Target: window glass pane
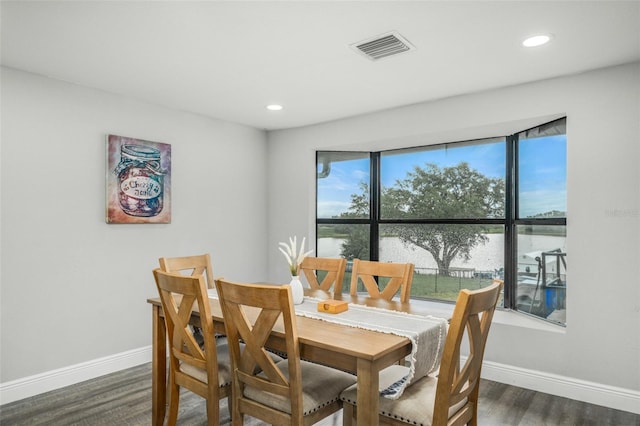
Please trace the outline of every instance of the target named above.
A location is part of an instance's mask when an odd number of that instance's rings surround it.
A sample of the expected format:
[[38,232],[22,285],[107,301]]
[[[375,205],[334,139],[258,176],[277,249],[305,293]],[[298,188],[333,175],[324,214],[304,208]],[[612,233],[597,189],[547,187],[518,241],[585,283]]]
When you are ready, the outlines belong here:
[[518,271],[516,302],[518,310],[532,314],[562,324],[566,324],[566,226],[536,225],[522,225],[517,227],[518,239],[517,267]]
[[[317,152],[317,256],[347,257],[348,263],[343,289],[348,292],[351,275],[351,260],[355,258],[368,259],[373,255],[383,262],[412,262],[416,267],[410,296],[454,302],[461,289],[475,289],[487,286],[496,278],[510,278],[505,284],[509,300],[499,300],[499,306],[515,309],[562,325],[566,324],[566,118],[504,137],[372,153]],[[379,190],[379,205],[371,206],[370,189]],[[505,240],[506,225],[515,226],[516,238]],[[371,160],[379,161],[379,167],[372,167]],[[513,203],[507,212],[507,198]],[[506,250],[510,250],[506,264],[504,258]]]
[[348,217],[353,218],[368,218],[370,210],[369,203],[370,153],[336,152],[317,152],[317,218],[326,218]]
[[503,218],[505,198],[505,138],[451,144],[382,153],[380,170],[381,190],[381,217],[385,219],[486,218]]
[[342,289],[344,293],[348,293],[351,279],[351,268],[353,259],[358,258],[364,260],[370,260],[370,226],[367,224],[323,224],[317,226],[317,256],[334,258],[343,257],[347,260],[347,265]]
[[[451,301],[455,301],[460,289],[478,289],[491,284],[493,278],[502,278],[504,265],[504,226],[500,225],[419,224],[400,225],[381,225],[380,234],[380,260],[391,262],[412,262],[415,267],[414,277],[411,292],[412,297],[432,298]],[[502,297],[498,305],[503,306]]]
[[519,218],[566,217],[566,166],[567,162],[566,147],[566,119],[562,119],[519,134],[518,151],[518,194]]

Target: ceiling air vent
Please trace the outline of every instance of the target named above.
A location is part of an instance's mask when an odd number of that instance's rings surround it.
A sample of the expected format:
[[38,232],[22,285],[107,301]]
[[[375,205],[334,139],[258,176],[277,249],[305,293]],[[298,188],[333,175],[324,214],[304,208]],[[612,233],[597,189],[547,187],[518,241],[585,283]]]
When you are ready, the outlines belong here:
[[416,49],[406,39],[396,32],[386,33],[351,45],[351,47],[359,53],[372,60],[376,60],[393,55],[399,54],[405,52]]

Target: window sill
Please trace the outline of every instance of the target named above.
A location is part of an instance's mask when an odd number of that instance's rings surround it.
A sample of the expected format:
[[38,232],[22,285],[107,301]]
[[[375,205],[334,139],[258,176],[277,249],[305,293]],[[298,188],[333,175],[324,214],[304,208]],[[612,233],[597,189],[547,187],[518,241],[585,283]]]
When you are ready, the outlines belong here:
[[[493,323],[508,326],[524,328],[540,331],[557,333],[562,334],[566,333],[566,327],[552,323],[528,314],[506,309],[496,309],[493,319]],[[424,307],[435,316],[451,318],[455,304],[442,303],[431,301],[411,299],[411,303],[419,304]]]
[[539,331],[551,332],[561,334],[566,334],[566,327],[559,324],[556,324],[534,316],[516,311],[505,309],[500,309],[495,311],[493,322],[496,323],[508,326],[526,328]]

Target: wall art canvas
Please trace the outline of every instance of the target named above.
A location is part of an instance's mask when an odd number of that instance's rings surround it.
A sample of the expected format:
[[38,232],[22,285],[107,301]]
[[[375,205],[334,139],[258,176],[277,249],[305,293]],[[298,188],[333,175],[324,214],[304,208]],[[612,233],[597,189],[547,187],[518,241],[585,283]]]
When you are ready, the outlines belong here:
[[171,144],[161,143],[114,135],[108,135],[106,145],[107,156],[106,185],[106,222],[112,224],[159,223],[171,223]]

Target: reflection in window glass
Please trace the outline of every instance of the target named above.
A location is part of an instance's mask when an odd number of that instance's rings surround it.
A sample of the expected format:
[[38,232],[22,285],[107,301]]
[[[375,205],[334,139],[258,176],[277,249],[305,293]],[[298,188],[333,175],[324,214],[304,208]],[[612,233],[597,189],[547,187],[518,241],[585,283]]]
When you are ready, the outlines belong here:
[[381,207],[381,218],[386,219],[485,218],[503,218],[505,197],[505,167],[506,147],[504,138],[451,144],[381,153],[380,177],[382,186]]
[[552,123],[518,134],[518,163],[519,177],[518,181],[519,195],[519,218],[525,218],[566,217],[566,118]]
[[369,153],[353,152],[317,152],[317,218],[368,218],[370,210],[369,203],[370,157]]
[[516,302],[518,310],[538,316],[554,322],[566,324],[566,227],[549,225],[522,225],[517,227],[518,235],[517,272],[517,283]]
[[[380,254],[380,261],[407,262],[413,263],[415,267],[411,296],[421,298],[430,298],[455,301],[460,289],[477,289],[488,286],[494,278],[502,278],[504,265],[504,227],[500,225],[418,224],[396,224],[392,225],[381,225]],[[498,306],[502,306],[501,299]]]

